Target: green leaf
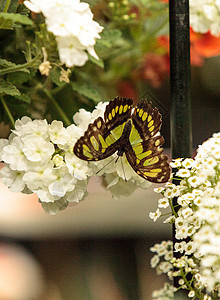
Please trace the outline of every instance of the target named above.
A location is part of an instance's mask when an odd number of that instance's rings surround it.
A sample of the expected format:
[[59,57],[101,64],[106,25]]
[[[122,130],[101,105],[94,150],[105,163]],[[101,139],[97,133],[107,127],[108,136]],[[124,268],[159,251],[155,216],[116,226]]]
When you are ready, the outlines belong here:
[[102,45],[106,47],[111,47],[113,43],[114,45],[116,41],[122,37],[122,34],[120,30],[116,29],[109,29],[111,30],[105,29],[101,34],[101,39],[97,40],[97,45]]
[[0,66],[6,67],[10,67],[15,66],[15,64],[11,62],[6,60],[7,59],[0,59]]
[[61,82],[60,79],[60,69],[56,68],[58,67],[53,67],[51,71],[50,72],[49,76],[54,83],[58,86],[62,86],[65,85],[65,82]]
[[101,96],[99,92],[91,85],[86,83],[84,83],[72,82],[71,85],[74,91],[75,91],[81,95],[85,96],[85,97],[90,99],[96,102],[99,102],[101,100]]
[[14,23],[20,23],[26,25],[31,25],[33,24],[32,20],[27,17],[28,16],[23,15],[16,13],[18,14],[12,13],[8,13],[0,12],[0,18],[2,18],[6,20],[10,20]]
[[28,104],[32,101],[31,100],[30,97],[26,94],[22,94],[19,96],[15,96],[15,98],[19,100]]
[[7,76],[7,81],[12,82],[10,83],[14,84],[18,85],[28,81],[31,77],[30,73],[25,72],[21,71],[17,72],[9,73]]
[[12,30],[13,28],[13,22],[9,19],[5,19],[2,17],[0,17],[0,29]]
[[103,60],[100,59],[98,60],[92,56],[91,55],[87,55],[89,56],[89,59],[90,61],[98,66],[103,69],[104,68],[104,64]]
[[[0,59],[0,66],[1,66],[7,69],[8,68],[19,67],[20,65],[18,64],[17,66],[15,63],[8,61],[4,59]],[[30,74],[30,72],[27,68],[23,68],[18,71],[21,72],[22,72]],[[13,69],[10,69],[10,72],[7,73],[10,73],[19,72],[15,70],[14,72]],[[1,69],[0,67],[0,70],[4,70],[5,69]]]
[[8,94],[9,95],[14,96],[18,96],[20,95],[20,91],[13,85],[9,82],[4,81],[6,80],[0,79],[0,93]]

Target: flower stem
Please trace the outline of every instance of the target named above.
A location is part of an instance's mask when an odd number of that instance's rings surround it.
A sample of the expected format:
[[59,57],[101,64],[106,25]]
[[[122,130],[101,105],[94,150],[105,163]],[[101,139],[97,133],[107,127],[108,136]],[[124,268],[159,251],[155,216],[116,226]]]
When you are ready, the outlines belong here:
[[47,96],[53,104],[56,110],[61,117],[64,122],[65,125],[68,126],[72,124],[71,122],[65,113],[59,105],[55,99],[51,94],[49,90],[45,89],[43,91]]
[[7,12],[11,2],[11,0],[7,0],[3,11],[4,12],[6,13]]
[[4,75],[10,73],[21,70],[28,67],[32,67],[34,62],[40,57],[38,56],[35,57],[35,58],[30,61],[26,63],[17,65],[11,67],[5,68],[7,69],[0,70],[0,75]]
[[1,102],[5,110],[11,124],[11,126],[14,130],[15,126],[15,122],[13,117],[7,105],[7,104],[4,99],[2,95],[1,98],[0,96]]

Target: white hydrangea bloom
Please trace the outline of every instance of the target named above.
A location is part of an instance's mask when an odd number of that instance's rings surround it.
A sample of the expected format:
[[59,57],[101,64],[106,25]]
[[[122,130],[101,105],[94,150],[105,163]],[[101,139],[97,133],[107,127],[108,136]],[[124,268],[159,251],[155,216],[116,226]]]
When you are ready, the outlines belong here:
[[218,0],[190,0],[190,24],[193,29],[195,32],[206,33],[210,31],[212,35],[216,36],[220,36],[220,20],[219,16],[220,10],[220,1]]
[[15,127],[8,140],[1,140],[0,145],[0,149],[1,159],[6,163],[0,172],[1,180],[13,191],[27,193],[33,192],[37,194],[41,203],[53,203],[53,205],[42,205],[47,212],[54,213],[68,205],[68,201],[73,201],[78,202],[84,198],[86,194],[87,178],[91,176],[93,172],[88,166],[87,162],[79,160],[73,153],[73,147],[76,141],[83,133],[82,129],[74,125],[64,128],[62,122],[58,121],[53,121],[50,125],[44,120],[36,120],[32,121],[29,117],[24,117],[20,120],[16,120]]
[[52,32],[56,37],[60,59],[62,63],[66,64],[67,67],[78,66],[82,66],[88,61],[88,53],[97,59],[99,59],[94,49],[94,47],[97,39],[101,38],[99,34],[103,29],[103,27],[93,20],[93,15],[88,4],[81,2],[78,0],[47,0],[43,1],[39,0],[30,0],[23,3],[32,11],[36,13],[42,12],[44,16],[48,31]]

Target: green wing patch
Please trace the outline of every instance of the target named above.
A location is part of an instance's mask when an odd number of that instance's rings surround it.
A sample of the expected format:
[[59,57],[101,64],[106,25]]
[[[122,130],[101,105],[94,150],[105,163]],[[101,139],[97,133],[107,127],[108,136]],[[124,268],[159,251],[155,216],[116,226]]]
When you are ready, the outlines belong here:
[[168,181],[170,176],[170,169],[169,165],[167,161],[168,159],[166,155],[162,154],[163,148],[161,147],[164,142],[163,136],[157,136],[149,140],[138,143],[131,147],[130,150],[125,153],[128,161],[136,173],[145,179],[154,182],[160,183]]
[[157,108],[152,108],[151,103],[146,101],[140,101],[137,106],[136,106],[133,114],[132,115],[132,120],[136,129],[139,133],[143,141],[149,139],[155,135],[160,129],[162,123],[161,116]]
[[92,124],[89,124],[88,128],[84,135],[77,141],[74,147],[74,152],[76,156],[84,160],[89,161],[96,161],[104,159],[108,157],[113,154],[116,150],[114,147],[114,143],[116,142],[115,138],[112,135],[108,130],[102,118],[98,117]]

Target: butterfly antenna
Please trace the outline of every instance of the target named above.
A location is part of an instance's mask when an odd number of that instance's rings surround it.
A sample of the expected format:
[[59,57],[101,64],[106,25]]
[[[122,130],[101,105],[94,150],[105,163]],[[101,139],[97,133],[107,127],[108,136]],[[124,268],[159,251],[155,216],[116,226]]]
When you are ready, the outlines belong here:
[[126,181],[127,183],[127,178],[126,177],[123,163],[122,158],[121,156],[121,163],[124,176],[125,183]]
[[96,172],[97,175],[100,171],[101,171],[113,161],[114,160],[119,158],[117,157],[118,158],[113,157],[109,162]]

